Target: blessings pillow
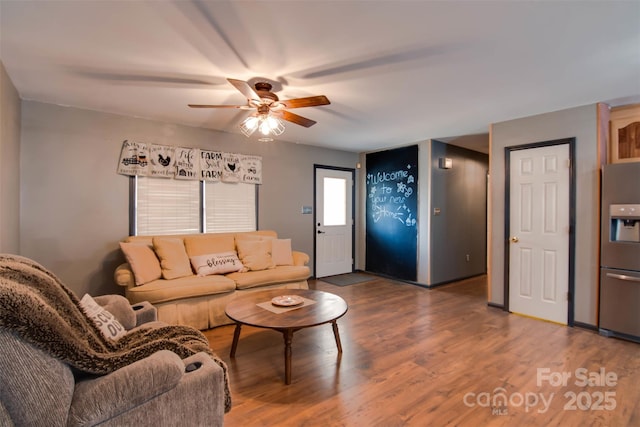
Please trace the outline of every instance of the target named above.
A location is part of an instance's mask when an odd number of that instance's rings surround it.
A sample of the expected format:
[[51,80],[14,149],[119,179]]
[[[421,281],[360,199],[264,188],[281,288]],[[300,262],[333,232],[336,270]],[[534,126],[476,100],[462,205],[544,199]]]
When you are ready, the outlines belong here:
[[97,303],[95,301],[90,295],[85,294],[80,301],[80,305],[83,310],[89,319],[91,319],[106,339],[116,341],[123,336],[126,335],[126,330],[116,319],[113,315]]
[[190,258],[193,268],[198,276],[203,276],[217,274],[223,274],[240,271],[244,268],[235,251],[195,256]]

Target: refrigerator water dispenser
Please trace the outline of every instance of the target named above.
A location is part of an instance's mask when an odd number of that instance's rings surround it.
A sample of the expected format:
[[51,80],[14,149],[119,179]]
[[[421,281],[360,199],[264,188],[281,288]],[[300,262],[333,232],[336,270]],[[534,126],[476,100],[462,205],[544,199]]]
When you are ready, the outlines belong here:
[[611,204],[610,209],[611,235],[611,241],[626,242],[636,242],[640,243],[640,204]]

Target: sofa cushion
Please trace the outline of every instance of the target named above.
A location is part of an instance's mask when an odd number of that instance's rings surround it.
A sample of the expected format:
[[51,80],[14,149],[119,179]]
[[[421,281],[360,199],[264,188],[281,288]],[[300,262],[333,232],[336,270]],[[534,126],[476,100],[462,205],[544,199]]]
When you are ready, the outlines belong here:
[[310,275],[310,269],[306,266],[279,266],[275,268],[260,271],[256,271],[229,273],[225,277],[233,280],[237,289],[245,289],[268,285],[277,284],[308,279]]
[[272,249],[272,258],[276,265],[294,265],[291,244],[291,239],[271,239]]
[[255,231],[245,232],[240,232],[236,233],[236,239],[249,239],[260,240],[277,238],[277,233],[272,230],[259,230]]
[[226,252],[195,256],[190,257],[192,266],[198,276],[204,276],[216,274],[223,274],[232,272],[241,271],[244,267],[235,251]]
[[205,234],[201,234],[185,236],[184,241],[184,246],[189,257],[233,251],[235,251],[234,233],[205,233]]
[[236,242],[239,257],[242,263],[245,267],[244,271],[257,271],[275,268],[275,264],[271,255],[272,246],[270,240],[255,240],[241,239]]
[[141,285],[150,281],[158,279],[162,276],[162,272],[159,260],[152,248],[145,244],[127,243],[121,242],[120,245],[122,251],[134,274],[135,281],[136,285]]
[[154,249],[160,260],[162,271],[162,277],[165,279],[173,279],[193,275],[189,259],[186,252],[183,240],[179,238],[153,237],[153,243]]
[[166,280],[160,279],[148,283],[144,285],[127,289],[127,297],[132,304],[148,301],[152,304],[167,302],[186,298],[218,294],[222,293],[233,292],[236,287],[235,282],[227,277],[218,275],[206,276],[202,277],[193,275],[172,280]]

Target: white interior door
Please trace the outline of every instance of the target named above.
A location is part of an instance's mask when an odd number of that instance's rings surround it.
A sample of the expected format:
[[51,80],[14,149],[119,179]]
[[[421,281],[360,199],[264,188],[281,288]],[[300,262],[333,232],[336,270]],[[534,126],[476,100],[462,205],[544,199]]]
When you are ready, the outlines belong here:
[[509,286],[509,310],[515,312],[560,323],[566,324],[568,319],[569,239],[570,156],[568,144],[511,151],[510,163]]
[[353,204],[352,200],[353,188],[353,181],[352,172],[339,170],[316,168],[316,211],[315,215],[316,233],[316,256],[315,263],[316,277],[323,277],[351,272],[353,264],[352,251]]

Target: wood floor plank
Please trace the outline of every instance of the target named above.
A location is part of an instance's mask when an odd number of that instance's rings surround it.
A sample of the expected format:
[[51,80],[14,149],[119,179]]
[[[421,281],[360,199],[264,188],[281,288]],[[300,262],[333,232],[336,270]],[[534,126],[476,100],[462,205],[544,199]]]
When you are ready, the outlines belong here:
[[[382,278],[345,287],[336,286],[312,279],[309,287],[341,295],[349,305],[348,313],[338,321],[343,349],[342,355],[338,354],[330,324],[295,332],[293,340],[292,385],[284,385],[283,341],[281,333],[244,326],[235,359],[229,358],[234,326],[225,326],[205,331],[212,349],[228,363],[234,407],[225,417],[225,426],[422,426],[426,425],[485,426],[640,426],[640,344],[599,336],[595,331],[569,327],[507,313],[487,306],[485,276],[431,289],[427,289]],[[580,369],[596,377],[602,369],[617,376],[616,385],[582,385],[579,379]],[[565,385],[553,384],[549,376],[570,375]],[[603,408],[605,391],[608,396],[609,407]],[[538,369],[546,369],[547,377],[539,376]]]

